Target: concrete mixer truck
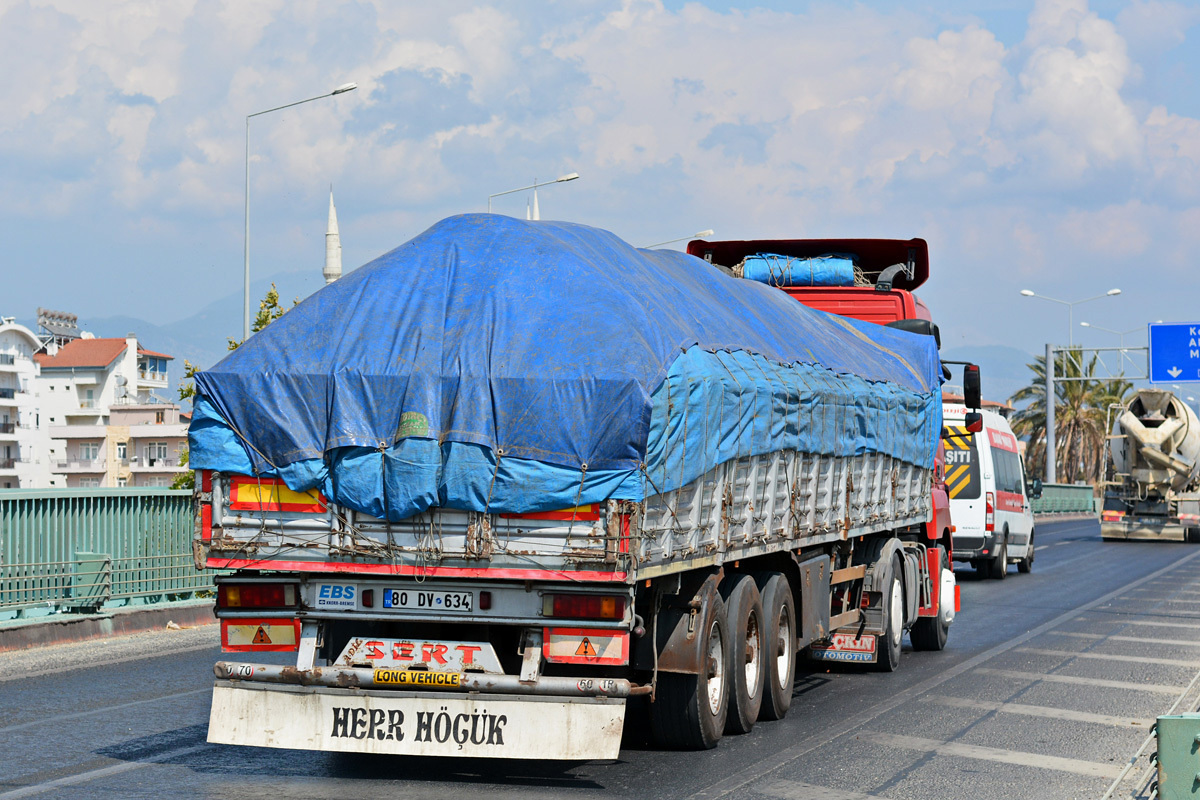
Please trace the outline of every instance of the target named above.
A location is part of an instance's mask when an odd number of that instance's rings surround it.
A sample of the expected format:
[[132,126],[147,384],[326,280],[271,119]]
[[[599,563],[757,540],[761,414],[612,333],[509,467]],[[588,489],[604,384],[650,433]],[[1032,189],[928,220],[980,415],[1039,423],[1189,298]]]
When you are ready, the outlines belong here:
[[1200,422],[1193,410],[1171,392],[1157,389],[1139,389],[1118,414],[1109,441],[1111,476],[1107,482],[1101,520],[1101,534],[1103,539],[1159,539],[1200,542]]

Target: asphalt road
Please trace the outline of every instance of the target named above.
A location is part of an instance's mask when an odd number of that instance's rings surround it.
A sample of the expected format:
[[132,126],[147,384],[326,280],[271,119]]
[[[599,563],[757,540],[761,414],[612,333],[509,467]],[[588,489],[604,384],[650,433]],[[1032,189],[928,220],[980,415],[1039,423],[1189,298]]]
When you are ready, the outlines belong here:
[[1200,669],[1200,547],[1183,543],[1102,543],[1094,521],[1066,521],[1039,524],[1034,574],[1021,576],[1013,566],[1004,582],[981,580],[965,566],[960,573],[963,605],[944,653],[905,652],[898,672],[890,675],[814,665],[797,676],[794,704],[786,720],[758,725],[749,735],[725,738],[714,752],[684,753],[626,748],[617,762],[541,763],[363,757],[210,745],[205,742],[212,663],[220,658],[216,627],[146,634],[103,642],[46,648],[0,657],[0,800],[20,797],[405,798],[553,797],[586,798],[753,798],[847,800],[866,798],[1099,798],[1146,736],[1155,716],[1168,710]]

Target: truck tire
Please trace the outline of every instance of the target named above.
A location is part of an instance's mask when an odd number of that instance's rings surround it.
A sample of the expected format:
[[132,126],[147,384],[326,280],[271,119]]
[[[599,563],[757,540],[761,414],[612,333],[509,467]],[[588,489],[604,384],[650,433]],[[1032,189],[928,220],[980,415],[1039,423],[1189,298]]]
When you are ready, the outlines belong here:
[[1002,580],[1006,577],[1008,564],[1007,557],[1007,531],[1005,531],[999,543],[997,552],[994,557],[988,564],[988,577],[997,580]]
[[764,633],[766,674],[765,683],[759,715],[759,720],[778,720],[784,718],[791,705],[797,655],[796,647],[797,635],[795,602],[791,585],[783,573],[759,573],[756,578],[763,606],[765,625]]
[[1017,564],[1019,573],[1026,574],[1031,573],[1035,555],[1034,550],[1034,530],[1030,530],[1027,553]]
[[[950,624],[948,611],[953,605],[953,597],[949,598],[939,596],[939,614],[935,617],[921,617],[914,624],[910,631],[910,639],[914,649],[920,651],[940,651],[944,649],[947,641]],[[937,549],[939,556],[940,569],[945,570],[949,568],[949,564],[945,548],[939,545]]]
[[877,638],[877,659],[874,667],[879,671],[888,672],[895,671],[899,665],[903,632],[903,622],[904,604],[900,556],[893,554],[882,584],[882,632]]
[[655,741],[664,747],[693,750],[711,749],[716,746],[723,733],[728,712],[728,694],[726,683],[728,628],[724,603],[718,596],[706,605],[700,627],[703,638],[700,644],[702,654],[699,674],[659,673],[655,699],[651,707],[651,726]]
[[740,734],[750,732],[758,718],[763,699],[766,674],[765,617],[759,591],[753,578],[748,575],[734,575],[722,585],[722,593],[725,601],[729,632],[727,679],[728,711],[725,727],[725,733]]

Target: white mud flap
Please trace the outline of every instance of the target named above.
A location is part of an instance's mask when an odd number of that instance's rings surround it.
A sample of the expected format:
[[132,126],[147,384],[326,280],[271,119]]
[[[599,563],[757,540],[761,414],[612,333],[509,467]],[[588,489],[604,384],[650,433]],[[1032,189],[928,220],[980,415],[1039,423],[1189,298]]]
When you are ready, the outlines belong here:
[[572,760],[616,759],[619,753],[626,701],[618,698],[580,698],[567,701],[552,697],[376,691],[218,681],[214,688],[207,740],[212,743],[309,750],[413,755]]

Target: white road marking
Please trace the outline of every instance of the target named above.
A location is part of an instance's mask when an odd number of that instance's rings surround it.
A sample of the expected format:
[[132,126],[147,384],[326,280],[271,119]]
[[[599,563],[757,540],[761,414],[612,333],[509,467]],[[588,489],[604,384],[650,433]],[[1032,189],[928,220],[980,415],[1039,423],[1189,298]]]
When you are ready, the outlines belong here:
[[29,728],[41,725],[52,724],[67,720],[111,712],[141,705],[175,699],[200,694],[207,694],[212,692],[212,687],[202,689],[172,694],[114,705],[101,707],[87,711],[63,714],[43,718],[30,722],[0,727],[0,734]]
[[1146,691],[1177,696],[1185,689],[1185,685],[1144,684],[1110,680],[1028,672],[980,667],[974,671],[978,673],[1006,677],[1033,682],[1043,682],[1058,683],[1117,689]]
[[1091,723],[1125,728],[1142,725],[1147,731],[1154,721],[1076,711],[1068,709],[1012,703],[996,702],[947,696],[935,696],[930,698],[933,702],[948,706],[1001,712],[1029,716]]
[[[1171,565],[1148,574],[1095,599],[1085,603],[1023,633],[973,656],[917,684],[896,692],[886,701],[875,704],[868,710],[843,718],[826,729],[812,734],[782,750],[758,760],[749,759],[742,769],[692,794],[690,800],[713,800],[737,794],[743,787],[841,737],[849,734],[898,707],[927,695],[948,681],[974,670],[982,672],[981,665],[1016,647],[1104,605],[1130,589],[1160,581],[1164,576],[1182,569],[1200,557],[1200,550],[1194,550]],[[1184,688],[1126,684],[1098,680],[1078,679],[1074,681],[1085,685],[1158,691],[1175,696]],[[1034,675],[1031,680],[1053,680],[1052,676]]]
[[1043,655],[1101,660],[1110,660],[1149,664],[1195,668],[1200,667],[1200,661],[1186,661],[1180,660],[1105,654],[1022,647],[1016,648],[1016,652],[1022,652]]
[[1034,550],[1037,551],[1041,551],[1046,549],[1050,547],[1052,545],[1043,545],[1039,546],[1035,546]]
[[1124,765],[1100,763],[1039,754],[907,736],[864,731],[858,735],[859,739],[894,748],[931,752],[939,755],[961,757],[1053,770],[1111,779],[1117,777]]
[[1115,641],[1154,645],[1169,646],[1200,647],[1200,642],[1142,637],[1114,635],[1106,635],[1078,632],[1053,631],[1047,633],[1050,635],[1065,636],[1095,640]]
[[763,785],[752,786],[753,792],[782,800],[884,800],[879,796],[814,785],[795,781],[779,779]]
[[16,789],[0,794],[0,800],[14,800],[39,794],[57,789],[91,781],[146,767],[173,758],[188,755],[211,746],[206,743],[163,752],[140,761],[128,761],[101,768]]
[[1131,625],[1138,625],[1194,629],[1200,629],[1200,623],[1161,622],[1148,620],[1132,620],[1120,620],[1120,624]]

